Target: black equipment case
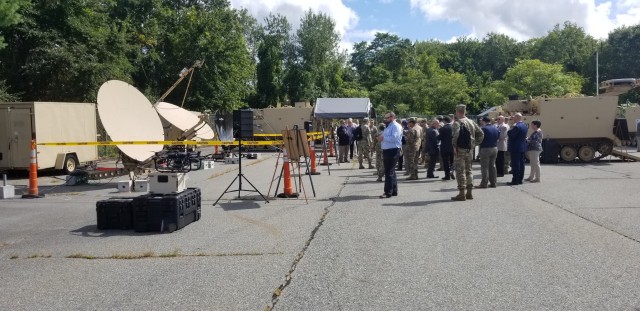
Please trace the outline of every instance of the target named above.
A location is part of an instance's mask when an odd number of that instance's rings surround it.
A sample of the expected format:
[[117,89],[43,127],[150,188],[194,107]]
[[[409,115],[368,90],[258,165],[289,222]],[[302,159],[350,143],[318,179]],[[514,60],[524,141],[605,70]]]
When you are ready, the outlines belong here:
[[132,229],[133,225],[132,216],[133,216],[132,207],[133,198],[110,198],[110,199],[98,201],[96,204],[97,222],[97,228],[101,230],[110,229]]
[[201,215],[201,192],[199,188],[188,188],[180,193],[164,194],[147,194],[134,198],[132,204],[133,208],[134,230],[137,232],[162,232],[166,231],[171,232],[181,229],[191,223],[199,220]]

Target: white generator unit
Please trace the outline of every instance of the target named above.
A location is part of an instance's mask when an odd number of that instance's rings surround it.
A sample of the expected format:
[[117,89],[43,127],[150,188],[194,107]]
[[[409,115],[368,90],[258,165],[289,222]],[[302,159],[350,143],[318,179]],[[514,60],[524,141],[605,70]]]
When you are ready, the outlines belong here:
[[149,179],[149,192],[156,194],[162,194],[179,193],[187,189],[187,181],[188,177],[187,173],[171,172],[156,172],[148,175]]

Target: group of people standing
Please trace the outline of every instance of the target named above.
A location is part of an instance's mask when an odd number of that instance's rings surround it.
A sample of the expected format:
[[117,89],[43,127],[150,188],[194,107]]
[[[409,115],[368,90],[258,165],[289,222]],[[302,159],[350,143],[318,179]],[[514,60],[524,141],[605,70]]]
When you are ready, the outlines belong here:
[[[382,123],[375,127],[366,117],[360,125],[350,120],[341,120],[337,130],[339,162],[348,162],[347,155],[354,144],[357,146],[357,154],[360,169],[364,169],[363,160],[368,160],[368,168],[372,168],[372,157],[375,152],[378,181],[384,176],[384,192],[379,198],[389,198],[398,194],[396,167],[404,161],[407,180],[418,180],[418,166],[422,161],[427,167],[427,178],[438,178],[434,173],[436,163],[440,162],[445,175],[442,180],[456,179],[459,193],[450,199],[457,201],[473,200],[473,188],[496,188],[497,177],[503,177],[508,171],[507,166],[510,161],[512,178],[508,185],[519,185],[524,181],[525,153],[530,160],[531,170],[528,181],[533,182],[540,182],[540,165],[539,158],[542,151],[542,134],[540,121],[531,121],[532,134],[527,137],[528,128],[522,121],[522,114],[517,114],[512,117],[513,124],[510,128],[504,116],[497,116],[495,125],[487,116],[480,120],[480,125],[466,117],[466,105],[457,105],[453,121],[449,115],[429,121],[412,118],[398,123],[394,112],[386,112]],[[476,146],[478,146],[482,177],[480,184],[474,187],[471,168]]]

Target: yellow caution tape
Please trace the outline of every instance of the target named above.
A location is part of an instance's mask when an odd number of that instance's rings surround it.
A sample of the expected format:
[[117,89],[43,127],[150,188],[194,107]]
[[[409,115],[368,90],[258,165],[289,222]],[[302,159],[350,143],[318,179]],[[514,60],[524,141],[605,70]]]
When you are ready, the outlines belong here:
[[[259,133],[252,136],[257,137],[282,137],[282,134],[261,134]],[[307,133],[307,136],[320,137],[322,137],[322,132],[311,132]],[[325,132],[325,135],[328,135],[329,133],[330,132]]]
[[[108,142],[60,142],[38,143],[41,146],[106,146],[129,145],[191,145],[214,146],[235,146],[239,145],[239,141],[110,141]],[[242,145],[247,146],[260,146],[279,145],[283,145],[283,140],[259,141],[246,141],[242,140]]]
[[[37,145],[44,146],[106,146],[129,145],[190,145],[213,146],[236,146],[240,143],[237,141],[110,141],[106,142],[59,142],[37,143]],[[243,140],[242,144],[248,146],[259,146],[284,145],[283,140],[271,140],[259,141]],[[323,132],[313,132],[306,134],[312,139],[316,139],[321,138]],[[282,137],[282,134],[255,134],[256,137]]]

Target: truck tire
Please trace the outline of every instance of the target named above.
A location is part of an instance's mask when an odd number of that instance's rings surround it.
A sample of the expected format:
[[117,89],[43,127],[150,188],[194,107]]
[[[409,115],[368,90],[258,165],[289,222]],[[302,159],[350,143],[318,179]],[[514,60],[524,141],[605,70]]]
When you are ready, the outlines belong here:
[[65,173],[65,174],[69,175],[70,174],[76,170],[79,164],[79,162],[75,154],[67,154],[65,158],[63,165],[63,169]]

